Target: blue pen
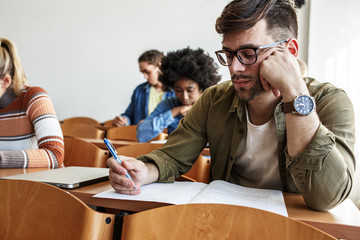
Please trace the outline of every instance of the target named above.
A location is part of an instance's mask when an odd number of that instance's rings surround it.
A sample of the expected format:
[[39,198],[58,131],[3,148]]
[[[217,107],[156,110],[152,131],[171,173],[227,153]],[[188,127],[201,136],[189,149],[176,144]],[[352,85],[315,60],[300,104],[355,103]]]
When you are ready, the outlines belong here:
[[[116,150],[108,139],[104,138],[104,142],[106,145],[108,149],[117,162],[121,165],[122,160],[118,157],[117,152]],[[126,173],[126,177],[134,182],[133,180],[131,176],[130,176],[128,172]],[[134,187],[137,191],[137,188],[135,184],[136,183],[134,183]]]

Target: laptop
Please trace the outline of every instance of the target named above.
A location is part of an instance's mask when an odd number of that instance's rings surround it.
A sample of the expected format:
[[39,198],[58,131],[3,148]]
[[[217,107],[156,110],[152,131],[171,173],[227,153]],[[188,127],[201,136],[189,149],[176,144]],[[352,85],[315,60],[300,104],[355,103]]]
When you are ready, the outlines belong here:
[[37,181],[49,184],[65,189],[71,189],[88,185],[108,180],[109,170],[108,168],[82,167],[77,167],[73,166],[63,168],[53,169],[42,171],[2,177],[0,179],[17,179],[24,180]]

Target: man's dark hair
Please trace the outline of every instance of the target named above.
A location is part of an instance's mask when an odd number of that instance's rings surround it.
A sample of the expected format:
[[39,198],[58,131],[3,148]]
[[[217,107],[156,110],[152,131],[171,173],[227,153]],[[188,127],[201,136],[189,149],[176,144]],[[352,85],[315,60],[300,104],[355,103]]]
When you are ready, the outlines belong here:
[[164,90],[170,91],[169,90],[174,87],[175,82],[183,78],[189,79],[199,84],[200,90],[204,90],[210,86],[217,84],[221,78],[217,73],[218,68],[216,64],[213,59],[200,48],[193,50],[188,47],[177,51],[169,52],[166,57],[163,58],[162,63],[160,69],[162,73],[159,77],[159,81],[163,83]]
[[217,20],[215,25],[216,31],[220,34],[226,35],[226,33],[237,31],[243,31],[251,28],[258,22],[264,18],[267,23],[267,33],[272,36],[274,40],[279,41],[291,38],[297,38],[298,31],[297,12],[295,8],[295,4],[293,0],[234,0],[225,7],[221,15]]
[[161,52],[157,50],[148,50],[141,55],[138,60],[139,64],[141,62],[148,62],[146,63],[151,64],[159,67],[162,59],[164,56],[165,55]]

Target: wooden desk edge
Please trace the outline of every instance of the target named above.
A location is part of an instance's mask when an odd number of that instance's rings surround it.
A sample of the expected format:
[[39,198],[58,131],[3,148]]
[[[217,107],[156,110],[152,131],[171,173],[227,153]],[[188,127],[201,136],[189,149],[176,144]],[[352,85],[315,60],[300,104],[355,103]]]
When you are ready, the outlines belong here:
[[[97,206],[114,209],[131,211],[138,212],[160,207],[172,205],[168,203],[152,202],[143,201],[123,200],[114,201],[114,199],[99,198],[93,197],[93,195],[70,190],[69,192],[87,204]],[[358,239],[358,236],[360,236],[360,227],[348,225],[315,221],[294,218],[290,217],[291,218],[299,221],[321,230],[337,238],[342,239]]]
[[[132,141],[120,140],[112,140],[112,143],[115,147],[116,148],[128,145],[131,145],[141,143],[141,142]],[[102,139],[88,138],[80,138],[83,140],[90,142],[103,149],[107,149],[105,144]],[[210,156],[210,149],[208,148],[204,148],[200,154],[204,156]]]
[[356,226],[342,224],[330,223],[300,219],[295,219],[297,220],[312,226],[321,230],[339,239],[348,239],[346,240],[359,239],[360,237],[360,227]]
[[[153,202],[141,203],[128,200],[113,201],[115,199],[94,198],[93,196],[97,193],[110,189],[111,189],[110,183],[106,181],[88,186],[79,188],[78,189],[68,190],[68,192],[77,197],[86,204],[105,207],[110,208],[120,209],[132,211],[143,211],[148,209],[170,205],[172,204]],[[317,228],[338,238],[343,239],[359,239],[360,233],[360,226],[349,225],[345,224],[333,223],[317,221],[307,220],[289,214],[290,218],[297,220],[310,225]],[[0,175],[1,177],[24,173],[24,169],[1,169],[4,171],[0,171]],[[289,207],[293,207],[292,204],[288,204],[288,198],[297,194],[284,194],[285,203],[287,208]],[[47,170],[47,168],[43,169],[25,169],[26,172],[34,172],[43,170]]]

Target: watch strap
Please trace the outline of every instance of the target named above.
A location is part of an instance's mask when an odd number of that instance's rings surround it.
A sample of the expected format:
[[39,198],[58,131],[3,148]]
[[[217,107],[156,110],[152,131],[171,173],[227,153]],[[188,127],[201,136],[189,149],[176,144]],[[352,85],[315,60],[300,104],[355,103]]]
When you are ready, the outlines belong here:
[[294,98],[294,99],[289,102],[284,103],[283,101],[282,105],[282,109],[283,113],[291,113],[304,116],[305,115],[305,116],[309,114],[314,111],[315,111],[316,106],[315,105],[315,101],[314,97],[307,95],[305,95],[306,96],[312,99],[313,103],[314,103],[313,108],[310,113],[304,114],[302,114],[298,112],[295,108],[295,103],[298,97],[303,96],[305,96],[302,94],[299,94],[301,95]]
[[292,100],[292,101],[284,103],[282,103],[282,109],[283,113],[291,113],[295,112],[294,103],[295,99]]

